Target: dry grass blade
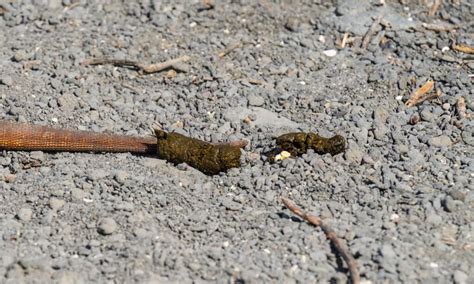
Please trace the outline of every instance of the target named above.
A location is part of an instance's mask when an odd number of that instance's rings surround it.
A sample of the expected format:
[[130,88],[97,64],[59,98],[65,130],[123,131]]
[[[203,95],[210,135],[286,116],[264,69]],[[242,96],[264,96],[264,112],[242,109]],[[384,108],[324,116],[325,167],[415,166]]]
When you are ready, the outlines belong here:
[[180,71],[184,72],[184,69],[177,66],[178,64],[189,61],[191,57],[186,55],[180,57],[163,62],[159,63],[146,65],[136,61],[116,59],[103,58],[91,59],[86,60],[82,62],[82,66],[95,65],[99,65],[110,64],[115,66],[124,67],[130,67],[138,70],[143,73],[148,74],[154,73],[169,69],[176,69]]
[[2,15],[8,12],[8,9],[6,8],[1,4],[0,5],[0,15]]
[[339,46],[341,49],[345,48],[346,45],[349,37],[349,33],[345,32],[347,33],[344,33],[343,37]]
[[143,65],[138,62],[129,60],[116,59],[106,58],[94,58],[96,59],[91,59],[85,60],[80,64],[84,66],[93,65],[104,65],[108,64],[121,67],[131,67],[137,69],[142,69]]
[[457,103],[456,105],[459,118],[461,120],[465,119],[467,117],[466,112],[467,111],[466,106],[465,98],[461,96],[457,101]]
[[431,7],[429,12],[428,14],[430,17],[434,16],[439,9],[442,4],[443,1],[441,0],[435,0],[435,1]]
[[422,87],[415,91],[413,95],[407,100],[405,104],[407,107],[411,107],[416,105],[428,99],[429,98],[424,95],[426,94],[433,89],[434,85],[434,81],[430,80],[428,80]]
[[378,16],[374,21],[369,29],[365,35],[362,42],[362,48],[367,49],[368,45],[369,45],[373,35],[374,35],[377,30],[378,27],[381,22],[382,18],[381,16]]
[[348,249],[342,241],[342,240],[338,238],[334,230],[322,221],[319,217],[303,212],[294,202],[287,198],[281,197],[282,201],[288,209],[309,223],[322,229],[326,236],[330,241],[341,256],[345,261],[347,263],[351,278],[353,284],[357,284],[360,283],[360,274],[357,265],[356,261],[350,253]]
[[445,23],[422,23],[422,27],[426,29],[427,30],[429,30],[437,32],[448,32],[453,31],[460,28],[460,25],[453,25]]
[[143,67],[143,72],[148,74],[153,73],[159,72],[166,69],[172,68],[176,65],[180,63],[186,62],[192,59],[191,58],[190,56],[185,55],[177,58],[166,61],[161,63],[153,64],[148,65]]
[[452,48],[457,51],[469,54],[474,54],[474,47],[471,47],[467,45],[461,44],[459,44],[453,43]]
[[225,56],[234,50],[240,47],[241,45],[241,43],[239,42],[234,42],[230,44],[222,51],[217,55],[221,58]]

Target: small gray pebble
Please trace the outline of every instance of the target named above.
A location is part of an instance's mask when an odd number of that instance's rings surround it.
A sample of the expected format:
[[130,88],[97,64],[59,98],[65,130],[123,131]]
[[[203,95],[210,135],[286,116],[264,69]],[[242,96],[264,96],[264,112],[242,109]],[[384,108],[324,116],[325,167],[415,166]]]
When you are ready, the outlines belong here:
[[57,103],[62,111],[67,112],[72,112],[78,105],[78,101],[76,97],[73,94],[67,93],[61,96],[57,99]]
[[445,197],[443,201],[443,205],[444,209],[448,212],[452,212],[456,211],[456,204],[452,197],[448,195],[448,196]]
[[133,235],[134,233],[135,237],[140,238],[144,238],[148,235],[148,231],[146,229],[142,228],[135,228],[133,232]]
[[348,161],[357,165],[360,165],[362,161],[364,154],[356,144],[351,144],[344,154],[344,158]]
[[25,61],[26,60],[30,59],[30,56],[32,56],[25,51],[23,50],[19,50],[17,51],[16,51],[13,57],[13,60],[17,62]]
[[432,213],[428,213],[425,220],[426,222],[434,225],[438,225],[441,224],[442,220],[442,217],[438,215],[433,212]]
[[442,136],[433,137],[428,140],[428,144],[431,146],[438,147],[447,147],[453,144],[450,138],[446,135],[440,135]]
[[248,97],[248,102],[250,106],[262,106],[265,102],[264,98],[260,96],[252,94]]
[[378,123],[385,123],[387,119],[389,116],[389,112],[383,107],[378,107],[374,110],[373,117],[375,122]]
[[72,200],[77,201],[82,201],[86,195],[86,193],[82,190],[78,188],[72,188],[71,191],[71,196]]
[[110,218],[103,218],[99,223],[97,228],[99,233],[103,235],[109,235],[115,232],[118,226],[114,219]]
[[128,179],[129,175],[127,172],[123,171],[117,171],[114,176],[115,180],[120,184],[122,185],[125,184],[126,180]]
[[242,205],[234,201],[227,198],[223,200],[221,204],[223,206],[228,210],[233,211],[237,211],[241,209],[242,207]]
[[0,78],[0,84],[2,84],[8,86],[9,86],[13,85],[13,79],[9,76],[5,75],[1,77]]
[[459,201],[464,202],[466,198],[466,192],[459,190],[452,190],[449,194],[454,200],[458,200]]
[[40,221],[41,224],[46,225],[51,224],[55,215],[54,211],[52,210],[47,209],[43,211],[42,214]]
[[132,203],[128,202],[120,202],[122,203],[118,203],[115,207],[116,210],[121,210],[125,211],[132,212],[134,208],[134,205]]
[[468,275],[462,271],[458,270],[457,270],[453,273],[453,277],[454,283],[459,284],[463,284],[467,283],[468,277]]
[[377,140],[381,140],[382,141],[385,139],[386,135],[389,131],[388,127],[387,127],[383,124],[377,123],[373,131],[374,135]]
[[108,172],[102,169],[92,169],[94,170],[90,170],[87,174],[88,179],[95,181],[103,179],[108,176]]
[[300,23],[299,19],[295,17],[291,16],[289,17],[288,17],[285,24],[285,28],[286,28],[290,31],[294,32],[298,32],[299,31],[301,26]]
[[30,158],[33,159],[40,161],[44,161],[44,152],[40,151],[32,151],[30,154]]
[[48,265],[49,261],[45,258],[23,258],[18,261],[18,263],[23,269],[28,270],[45,270]]
[[434,121],[435,117],[434,115],[429,109],[425,108],[420,112],[420,116],[423,121],[427,121],[429,122]]
[[63,207],[65,203],[65,201],[60,199],[55,198],[51,198],[49,201],[49,205],[51,209],[56,210],[57,210]]
[[388,245],[383,245],[380,251],[380,252],[383,257],[391,258],[395,258],[396,256],[396,254],[392,247],[393,246],[386,244]]
[[375,162],[370,155],[366,154],[364,155],[363,155],[362,159],[362,163],[365,164],[371,165],[375,164]]
[[17,217],[19,220],[27,222],[31,220],[33,212],[30,208],[22,208],[18,211],[17,216]]

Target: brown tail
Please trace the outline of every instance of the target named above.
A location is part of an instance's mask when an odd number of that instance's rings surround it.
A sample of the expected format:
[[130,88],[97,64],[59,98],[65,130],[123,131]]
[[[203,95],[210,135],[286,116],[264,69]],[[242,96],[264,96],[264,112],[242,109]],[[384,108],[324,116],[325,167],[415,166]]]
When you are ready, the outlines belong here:
[[156,154],[156,143],[157,141],[155,137],[136,137],[121,135],[98,133],[86,131],[58,129],[52,127],[35,125],[24,124],[0,121],[0,150],[47,151],[89,152],[123,152]]

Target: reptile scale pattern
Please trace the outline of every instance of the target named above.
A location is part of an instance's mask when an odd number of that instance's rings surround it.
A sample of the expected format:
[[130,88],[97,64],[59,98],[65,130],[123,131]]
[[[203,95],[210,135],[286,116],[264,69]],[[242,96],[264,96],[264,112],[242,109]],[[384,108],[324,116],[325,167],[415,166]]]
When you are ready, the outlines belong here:
[[156,154],[156,138],[151,136],[149,137],[137,137],[122,135],[99,133],[86,131],[59,129],[51,127],[8,122],[0,122],[0,150],[46,151],[89,152],[123,152]]

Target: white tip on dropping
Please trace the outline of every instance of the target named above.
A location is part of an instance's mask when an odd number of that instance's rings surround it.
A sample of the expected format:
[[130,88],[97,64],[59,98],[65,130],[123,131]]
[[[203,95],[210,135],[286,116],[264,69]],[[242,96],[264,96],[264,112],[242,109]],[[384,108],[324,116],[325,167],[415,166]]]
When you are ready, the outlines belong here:
[[282,151],[282,152],[275,156],[275,161],[280,161],[280,160],[282,161],[290,157],[291,155],[292,154],[286,151]]

